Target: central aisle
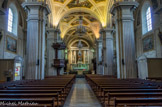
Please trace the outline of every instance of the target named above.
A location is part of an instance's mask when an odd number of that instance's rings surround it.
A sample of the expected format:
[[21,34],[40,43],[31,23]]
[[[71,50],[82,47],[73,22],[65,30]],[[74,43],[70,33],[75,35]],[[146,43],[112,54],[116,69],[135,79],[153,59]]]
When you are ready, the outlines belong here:
[[71,92],[69,94],[69,96],[68,96],[64,105],[64,107],[101,107],[101,105],[95,95],[90,87],[87,83],[85,79],[83,78],[78,78],[77,77],[76,82],[73,86]]

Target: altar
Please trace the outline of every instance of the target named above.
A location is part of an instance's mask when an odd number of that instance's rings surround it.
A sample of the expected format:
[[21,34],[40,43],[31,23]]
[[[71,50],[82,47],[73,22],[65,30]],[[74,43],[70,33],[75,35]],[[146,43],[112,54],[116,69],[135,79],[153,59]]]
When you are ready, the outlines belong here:
[[68,51],[68,57],[70,68],[69,70],[72,71],[74,71],[78,73],[79,74],[83,74],[84,71],[89,71],[90,69],[91,59],[92,61],[93,56],[93,52],[90,50],[89,45],[86,41],[81,40],[79,41],[74,41],[71,45]]

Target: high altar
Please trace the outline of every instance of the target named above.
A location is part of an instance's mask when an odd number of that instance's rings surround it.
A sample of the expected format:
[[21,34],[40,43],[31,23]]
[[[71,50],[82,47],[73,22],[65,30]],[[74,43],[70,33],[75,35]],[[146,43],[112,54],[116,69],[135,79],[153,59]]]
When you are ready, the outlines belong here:
[[83,71],[87,71],[91,70],[91,61],[93,57],[93,53],[90,49],[88,43],[84,42],[86,41],[81,41],[83,47],[82,48],[78,48],[78,46],[77,46],[79,42],[80,41],[74,41],[70,46],[68,52],[68,57],[70,69],[72,71],[76,71],[79,73],[77,74],[82,74]]

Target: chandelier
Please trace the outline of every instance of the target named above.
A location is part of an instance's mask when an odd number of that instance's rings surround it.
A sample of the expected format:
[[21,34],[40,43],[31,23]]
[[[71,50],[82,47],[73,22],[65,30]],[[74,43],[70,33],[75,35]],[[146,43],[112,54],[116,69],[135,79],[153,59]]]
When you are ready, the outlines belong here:
[[82,36],[85,35],[86,31],[85,27],[83,25],[83,17],[81,16],[79,16],[79,25],[77,27],[77,31],[76,32],[78,36]]

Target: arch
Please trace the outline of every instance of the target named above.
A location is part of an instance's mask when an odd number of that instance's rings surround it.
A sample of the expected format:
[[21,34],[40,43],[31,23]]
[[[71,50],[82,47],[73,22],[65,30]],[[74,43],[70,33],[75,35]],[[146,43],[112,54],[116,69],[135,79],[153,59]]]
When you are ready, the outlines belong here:
[[[25,29],[26,29],[26,23],[27,25],[25,17],[25,12],[24,11],[19,9],[19,16],[21,16],[22,24],[22,28]],[[20,21],[20,17],[19,20]],[[20,23],[21,22],[19,22],[19,23]]]
[[[77,40],[73,40],[75,41],[71,42],[69,46],[72,47],[72,45],[79,41],[79,39]],[[87,41],[83,40],[82,38],[80,41],[85,43],[88,47],[89,48],[90,47]]]
[[95,48],[94,47],[94,43],[93,42],[82,37],[75,37],[73,38],[66,43],[67,46],[69,47],[72,42],[79,39],[82,40],[86,41],[89,45],[89,47]]
[[152,13],[151,15],[152,11],[151,13],[152,8],[151,3],[148,1],[144,2],[144,3],[142,7],[142,13],[141,11],[142,20],[142,33],[143,35],[152,30]]
[[[10,29],[7,28],[10,33],[13,33],[14,35],[17,36],[17,32],[18,32],[18,12],[16,7],[15,4],[12,3],[8,6],[8,26],[7,27],[9,27],[11,25],[12,28]],[[12,14],[12,20],[9,19]],[[10,23],[12,21],[12,23]],[[11,24],[12,24],[12,25]]]
[[[65,40],[64,38],[65,43],[68,43],[69,42],[73,39],[80,38],[78,39],[82,38],[81,39],[89,40],[90,43],[90,39],[89,35],[86,35],[82,37],[80,37],[76,35],[68,35],[68,38],[67,36]],[[93,42],[92,40],[91,42]]]
[[85,8],[79,9],[81,8],[73,8],[66,11],[66,12],[60,15],[60,20],[58,20],[58,23],[65,17],[69,15],[70,13],[79,12],[83,12],[91,14],[94,18],[95,18],[101,23],[99,15],[98,17],[97,14],[89,9]]

